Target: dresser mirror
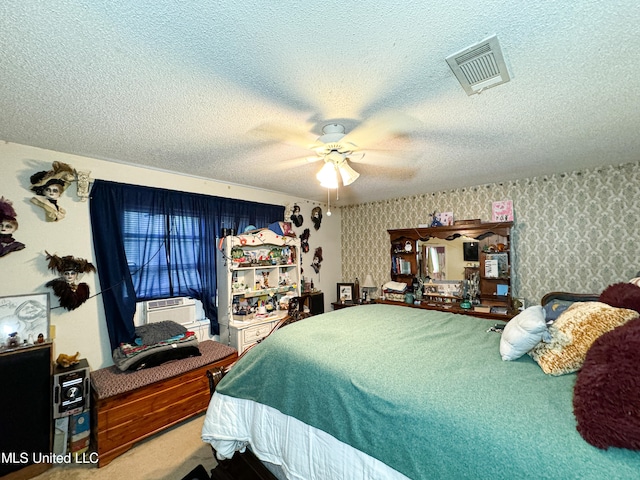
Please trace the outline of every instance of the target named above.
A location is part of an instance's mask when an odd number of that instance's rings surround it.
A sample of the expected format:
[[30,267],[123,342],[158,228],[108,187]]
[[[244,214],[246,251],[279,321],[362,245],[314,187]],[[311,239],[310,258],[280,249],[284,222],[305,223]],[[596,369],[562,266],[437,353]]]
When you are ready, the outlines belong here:
[[436,281],[462,281],[465,277],[465,268],[475,267],[479,267],[479,248],[480,242],[473,238],[466,236],[460,236],[450,240],[432,237],[427,240],[421,240],[418,242],[419,260],[419,268],[422,275]]
[[[410,305],[422,308],[435,308],[489,318],[509,318],[514,315],[511,299],[511,278],[513,271],[510,237],[512,222],[482,223],[474,222],[460,225],[387,230],[390,236],[391,281],[406,283],[409,287],[423,293]],[[389,302],[406,302],[405,298],[395,299],[390,297]],[[408,240],[417,248],[408,249],[404,247]]]

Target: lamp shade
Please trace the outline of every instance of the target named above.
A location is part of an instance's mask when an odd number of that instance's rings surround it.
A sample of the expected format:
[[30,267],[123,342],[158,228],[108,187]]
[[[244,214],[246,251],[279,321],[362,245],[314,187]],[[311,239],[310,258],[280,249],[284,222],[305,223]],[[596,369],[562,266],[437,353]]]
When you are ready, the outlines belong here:
[[362,288],[377,288],[377,287],[373,280],[371,275],[369,274],[367,274],[367,275],[363,284],[362,283]]
[[316,178],[319,180],[322,187],[332,189],[338,188],[338,179],[336,170],[334,162],[326,162],[320,171],[316,174]]
[[338,168],[340,173],[344,187],[349,185],[359,178],[360,174],[353,169],[346,161],[343,161]]

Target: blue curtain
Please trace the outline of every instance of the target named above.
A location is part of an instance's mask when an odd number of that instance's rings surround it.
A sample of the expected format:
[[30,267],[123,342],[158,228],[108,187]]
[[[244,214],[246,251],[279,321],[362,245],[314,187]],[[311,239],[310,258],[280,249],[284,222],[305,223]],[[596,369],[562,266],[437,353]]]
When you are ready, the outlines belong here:
[[[124,342],[132,342],[135,337],[133,319],[136,301],[154,298],[176,296],[188,296],[201,300],[206,316],[211,320],[211,334],[218,334],[216,295],[217,285],[216,279],[217,241],[222,228],[233,228],[240,232],[250,225],[264,227],[284,218],[284,207],[253,202],[96,180],[91,190],[90,211],[96,261],[112,350]],[[131,242],[126,249],[124,231],[131,232],[131,228],[124,229],[127,222],[135,222],[137,235],[135,256],[131,251]],[[158,282],[158,276],[149,272],[165,272],[166,282]]]

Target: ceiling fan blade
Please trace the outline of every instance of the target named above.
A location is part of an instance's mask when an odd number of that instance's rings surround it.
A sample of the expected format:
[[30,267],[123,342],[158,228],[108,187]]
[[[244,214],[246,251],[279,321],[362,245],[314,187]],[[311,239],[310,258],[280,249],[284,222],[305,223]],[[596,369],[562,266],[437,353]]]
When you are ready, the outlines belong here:
[[413,164],[416,157],[416,152],[411,148],[400,148],[391,150],[384,148],[376,149],[368,148],[363,151],[356,151],[348,156],[349,161],[359,166],[364,164],[374,166],[381,166],[390,164],[390,162],[397,167]]
[[315,156],[308,156],[295,158],[291,159],[281,160],[274,162],[272,166],[270,167],[277,171],[286,171],[291,169],[300,168],[317,161],[322,159],[321,157],[313,155]]
[[341,142],[347,142],[355,145],[361,149],[365,149],[372,145],[379,143],[391,137],[404,134],[407,134],[416,129],[419,124],[417,120],[401,112],[387,112],[367,120],[346,135]]
[[275,123],[264,123],[249,131],[253,134],[264,139],[280,141],[291,145],[300,146],[304,148],[311,148],[316,143],[317,137],[305,130],[291,127]]
[[383,166],[363,164],[358,164],[357,169],[363,178],[385,178],[391,180],[409,180],[415,176],[419,169],[415,167]]

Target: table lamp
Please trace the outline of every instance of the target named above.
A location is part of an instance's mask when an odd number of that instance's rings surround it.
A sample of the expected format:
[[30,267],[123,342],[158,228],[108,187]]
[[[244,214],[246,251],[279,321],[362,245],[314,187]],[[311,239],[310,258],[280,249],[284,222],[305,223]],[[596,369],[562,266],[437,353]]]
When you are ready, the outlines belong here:
[[367,302],[371,301],[371,295],[377,288],[376,284],[374,283],[371,275],[367,274],[364,282],[361,287],[363,292],[363,302]]

